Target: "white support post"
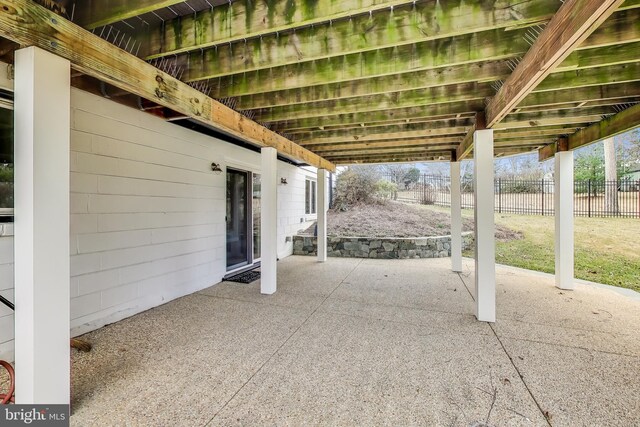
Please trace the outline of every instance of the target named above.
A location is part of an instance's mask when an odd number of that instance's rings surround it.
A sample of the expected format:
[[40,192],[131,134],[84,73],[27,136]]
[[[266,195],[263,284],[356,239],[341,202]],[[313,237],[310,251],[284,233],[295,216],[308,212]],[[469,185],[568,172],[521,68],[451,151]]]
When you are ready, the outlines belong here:
[[265,147],[261,149],[261,294],[272,294],[276,292],[277,284],[277,149],[270,147]]
[[325,262],[327,258],[327,177],[327,171],[324,169],[318,169],[317,174],[317,252],[318,262]]
[[14,155],[15,173],[15,316],[16,404],[70,404],[70,246],[69,227],[70,125],[70,62],[35,47],[15,51],[15,151]]
[[451,201],[450,205],[451,209],[451,260],[453,272],[462,272],[462,222],[461,201],[460,162],[450,162],[450,191]]
[[493,130],[479,130],[474,133],[474,169],[475,209],[474,213],[475,231],[475,280],[476,302],[476,316],[479,321],[495,322],[496,313],[495,242],[495,227],[494,210],[495,206],[493,140]]
[[555,282],[557,287],[561,289],[574,289],[574,198],[573,151],[564,151],[555,153],[554,196],[555,220]]

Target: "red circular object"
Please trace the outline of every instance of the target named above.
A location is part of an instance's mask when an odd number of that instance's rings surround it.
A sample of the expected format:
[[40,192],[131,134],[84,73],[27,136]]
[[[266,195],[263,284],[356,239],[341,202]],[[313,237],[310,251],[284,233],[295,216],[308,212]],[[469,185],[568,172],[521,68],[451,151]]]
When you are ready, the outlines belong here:
[[5,404],[14,402],[13,396],[15,388],[15,374],[13,366],[7,362],[0,360],[0,366],[4,367],[5,370],[9,373],[10,381],[10,386],[9,390],[7,394],[0,394],[0,404]]

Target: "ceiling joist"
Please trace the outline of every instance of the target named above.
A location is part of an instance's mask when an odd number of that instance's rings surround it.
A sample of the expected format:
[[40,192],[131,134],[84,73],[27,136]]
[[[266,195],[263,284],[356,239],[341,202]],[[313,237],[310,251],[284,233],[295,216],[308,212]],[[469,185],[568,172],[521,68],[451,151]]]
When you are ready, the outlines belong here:
[[14,41],[24,46],[36,46],[69,60],[75,69],[115,86],[189,117],[258,145],[274,147],[281,153],[320,168],[334,170],[335,166],[330,162],[277,134],[261,126],[182,82],[92,34],[41,6],[29,0],[0,0],[0,36]]
[[623,0],[566,0],[545,28],[527,53],[486,108],[487,127],[491,128],[500,121],[534,90],[537,85],[568,56],[623,3]]

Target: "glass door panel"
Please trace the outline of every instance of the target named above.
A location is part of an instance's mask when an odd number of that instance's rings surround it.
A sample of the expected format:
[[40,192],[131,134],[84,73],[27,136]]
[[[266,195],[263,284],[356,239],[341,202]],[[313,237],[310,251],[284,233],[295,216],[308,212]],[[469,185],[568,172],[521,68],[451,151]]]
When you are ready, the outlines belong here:
[[260,258],[261,254],[261,222],[260,224],[261,216],[260,204],[261,196],[261,176],[258,174],[253,174],[252,191],[253,228],[253,257],[254,261]]
[[227,271],[245,265],[249,263],[249,215],[250,209],[248,197],[249,183],[249,173],[230,169],[227,169],[227,210],[226,214],[227,242]]

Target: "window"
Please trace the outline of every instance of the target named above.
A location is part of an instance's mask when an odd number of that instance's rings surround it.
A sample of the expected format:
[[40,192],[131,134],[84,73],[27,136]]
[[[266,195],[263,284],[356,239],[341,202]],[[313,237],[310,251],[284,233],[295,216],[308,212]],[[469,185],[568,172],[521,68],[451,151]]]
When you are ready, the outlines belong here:
[[13,109],[0,107],[0,222],[10,221],[13,215],[14,201],[13,176],[14,169],[13,160],[13,141],[14,137],[13,126]]
[[305,183],[305,214],[316,214],[316,182],[309,179],[307,179]]

